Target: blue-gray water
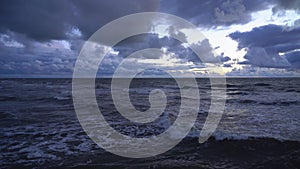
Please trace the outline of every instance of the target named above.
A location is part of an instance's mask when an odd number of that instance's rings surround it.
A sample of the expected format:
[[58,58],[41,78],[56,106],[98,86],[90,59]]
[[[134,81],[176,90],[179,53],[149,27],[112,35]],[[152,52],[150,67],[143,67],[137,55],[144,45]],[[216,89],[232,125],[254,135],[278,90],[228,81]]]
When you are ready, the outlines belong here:
[[[88,137],[82,129],[76,117],[72,102],[71,79],[0,79],[0,168],[31,167],[41,168],[62,167],[93,167],[97,166],[101,168],[296,168],[300,166],[300,78],[232,78],[227,80],[227,98],[225,112],[221,121],[212,138],[202,145],[197,142],[197,138],[207,114],[210,104],[210,85],[208,79],[197,79],[201,97],[200,108],[197,121],[190,133],[182,142],[173,149],[159,156],[143,159],[129,159],[110,154],[99,147]],[[129,122],[122,118],[113,105],[110,94],[110,79],[97,79],[96,84],[96,92],[99,106],[106,118],[115,129],[130,136],[141,137],[161,133],[176,119],[177,111],[180,105],[180,96],[179,89],[174,80],[170,79],[136,79],[131,83],[130,93],[132,104],[139,110],[145,110],[149,108],[148,94],[152,89],[157,88],[163,89],[168,97],[168,103],[162,119],[148,125],[141,126]]]

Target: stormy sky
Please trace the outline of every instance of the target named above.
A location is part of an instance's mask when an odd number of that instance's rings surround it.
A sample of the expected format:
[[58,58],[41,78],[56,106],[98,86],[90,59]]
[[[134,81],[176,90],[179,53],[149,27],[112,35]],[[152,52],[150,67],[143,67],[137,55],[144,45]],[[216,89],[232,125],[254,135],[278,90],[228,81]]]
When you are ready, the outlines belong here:
[[[0,5],[0,77],[71,77],[77,57],[83,45],[92,34],[106,24],[123,16],[141,12],[162,12],[179,16],[196,25],[207,39],[193,44],[198,46],[203,56],[202,61],[184,44],[168,36],[175,32],[169,24],[167,29],[169,33],[164,36],[160,36],[154,33],[140,35],[126,39],[114,47],[99,66],[99,76],[110,76],[123,59],[133,52],[148,48],[159,48],[165,53],[159,56],[155,55],[132,60],[128,69],[135,69],[137,65],[150,64],[155,68],[150,70],[150,74],[156,75],[160,73],[159,69],[176,72],[182,76],[185,76],[186,67],[196,75],[200,77],[206,75],[205,64],[213,64],[218,67],[222,67],[227,76],[300,76],[300,0],[294,0],[161,0],[39,0],[1,0]],[[193,33],[186,30],[178,30],[176,33],[188,39],[193,37]]]

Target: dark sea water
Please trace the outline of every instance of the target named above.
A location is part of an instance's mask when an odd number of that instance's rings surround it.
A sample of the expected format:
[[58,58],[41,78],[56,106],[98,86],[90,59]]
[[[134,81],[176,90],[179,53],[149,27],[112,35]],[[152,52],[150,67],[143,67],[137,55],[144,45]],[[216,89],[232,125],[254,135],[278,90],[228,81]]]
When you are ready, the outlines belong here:
[[[0,168],[95,168],[227,168],[300,168],[300,78],[229,78],[227,82],[227,98],[225,111],[222,119],[217,129],[211,138],[203,144],[198,144],[198,137],[209,109],[211,96],[210,84],[208,79],[197,79],[201,98],[200,107],[196,123],[187,137],[171,150],[158,156],[142,159],[132,159],[118,156],[107,152],[98,146],[86,135],[77,119],[72,100],[72,79],[0,79]],[[99,107],[112,127],[124,134],[136,137],[142,137],[161,133],[175,121],[180,105],[180,96],[179,89],[174,80],[170,79],[134,79],[129,90],[131,101],[135,108],[142,111],[146,110],[150,107],[148,96],[151,90],[157,88],[164,90],[168,99],[167,106],[161,120],[157,119],[155,123],[143,126],[131,123],[119,115],[114,106],[110,94],[110,79],[96,79],[96,93]]]

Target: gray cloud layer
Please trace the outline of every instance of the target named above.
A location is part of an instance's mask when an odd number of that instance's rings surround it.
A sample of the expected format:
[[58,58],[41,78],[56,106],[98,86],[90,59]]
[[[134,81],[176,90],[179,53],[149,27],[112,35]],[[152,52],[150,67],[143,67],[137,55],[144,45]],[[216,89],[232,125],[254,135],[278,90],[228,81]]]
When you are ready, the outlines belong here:
[[42,41],[68,39],[67,32],[71,30],[74,27],[78,28],[83,34],[85,38],[89,37],[94,32],[102,26],[107,23],[122,16],[138,12],[152,11],[156,11],[159,6],[158,0],[148,0],[144,1],[136,0],[111,0],[107,1],[99,0],[53,0],[49,1],[31,0],[30,2],[21,0],[2,0],[0,3],[0,31],[3,33],[10,31],[26,35],[26,36],[35,40]]
[[83,34],[85,38],[89,37],[92,33],[105,24],[122,16],[138,12],[157,11],[161,5],[161,11],[168,12],[187,19],[194,22],[194,23],[210,27],[220,25],[242,24],[251,20],[250,13],[265,9],[271,4],[276,4],[275,9],[300,9],[299,0],[268,0],[264,1],[258,0],[186,0],[169,0],[165,1],[153,0],[111,0],[107,1],[101,0],[55,0],[49,1],[31,0],[31,2],[19,0],[2,0],[0,3],[0,32],[10,31],[23,34],[35,40],[42,41],[46,41],[50,39],[69,39],[67,32],[74,27],[78,28]]
[[277,3],[273,9],[273,13],[274,11],[275,13],[281,10],[291,9],[295,10],[299,10],[300,8],[300,1],[298,0],[278,0],[276,1]]
[[[56,74],[60,72],[67,73],[71,73],[78,52],[86,39],[99,28],[109,22],[122,16],[138,12],[155,11],[159,11],[170,13],[189,20],[198,25],[209,28],[213,28],[217,26],[226,26],[234,24],[243,24],[251,21],[251,13],[268,8],[273,4],[273,12],[277,13],[288,9],[299,10],[300,8],[299,0],[205,0],[138,0],[53,0],[49,1],[33,0],[28,1],[18,0],[2,0],[0,3],[0,39],[0,73],[35,73]],[[263,67],[300,68],[299,59],[299,52],[293,50],[300,49],[299,35],[300,27],[288,28],[276,25],[268,25],[263,27],[257,28],[249,32],[237,32],[230,34],[231,38],[239,42],[239,48],[248,48],[248,53],[245,57],[250,64]],[[135,50],[150,47],[154,47],[169,46],[168,50],[177,54],[184,61],[189,61],[196,64],[200,61],[191,51],[185,48],[179,43],[166,37],[160,38],[153,36],[149,36],[141,39],[136,38],[129,43],[124,43],[116,48],[124,56],[134,51],[129,48],[134,45]],[[229,57],[223,55],[219,56],[213,56],[211,47],[207,39],[200,44],[194,44],[200,46],[206,62],[215,62],[216,59],[225,62],[230,61]],[[65,40],[70,43],[71,50],[51,46],[52,40]],[[120,58],[113,57],[105,61],[112,66],[118,64]],[[72,35],[72,31],[79,32],[82,36]],[[279,51],[287,54],[283,57],[278,55]],[[17,44],[25,46],[22,48],[13,46]],[[230,67],[229,63],[223,66]],[[298,20],[296,24],[300,25]],[[145,41],[143,44],[139,41]]]
[[251,31],[247,32],[234,32],[229,35],[232,39],[238,41],[240,49],[246,48],[248,52],[245,57],[250,63],[256,66],[267,67],[275,67],[288,68],[292,66],[294,68],[299,67],[294,64],[295,59],[287,59],[279,55],[279,53],[283,53],[290,52],[294,50],[300,49],[300,27],[289,27],[277,25],[268,25],[264,26],[255,28]]
[[251,19],[251,13],[254,12],[265,9],[271,4],[274,3],[274,0],[267,0],[265,1],[257,0],[200,0],[172,0],[168,1],[162,1],[161,10],[171,13],[189,20],[194,23],[202,26],[213,27],[220,25],[243,24],[249,22]]

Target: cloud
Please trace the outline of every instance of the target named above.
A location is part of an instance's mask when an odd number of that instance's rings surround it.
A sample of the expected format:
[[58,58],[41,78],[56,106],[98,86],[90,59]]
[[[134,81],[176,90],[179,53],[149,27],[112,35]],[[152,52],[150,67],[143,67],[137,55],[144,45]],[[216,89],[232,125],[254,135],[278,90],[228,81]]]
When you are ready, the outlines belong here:
[[252,47],[254,48],[250,47],[252,48],[248,48],[248,51],[244,58],[248,60],[250,64],[256,66],[261,67],[280,68],[288,68],[291,66],[289,62],[284,58],[279,55],[280,54],[274,53],[272,54],[267,52],[265,49],[266,48]]
[[[119,54],[112,56],[110,55],[106,56],[100,66],[99,65],[101,73],[112,74],[119,65],[123,59],[127,57],[131,54],[140,50],[151,48],[155,48],[163,50],[164,55],[158,55],[154,53],[149,53],[141,55],[137,55],[135,59],[131,60],[130,65],[126,68],[133,69],[140,68],[139,64],[153,64],[162,69],[172,71],[177,70],[181,70],[183,66],[188,66],[190,70],[191,66],[201,66],[206,63],[217,64],[221,66],[223,62],[231,61],[230,57],[222,55],[218,56],[219,55],[214,54],[213,49],[210,44],[208,38],[200,42],[192,44],[189,46],[175,39],[168,36],[161,37],[157,34],[145,34],[141,35],[137,35],[126,39],[117,44],[113,49]],[[197,51],[201,56],[201,61],[199,58],[189,47],[195,47]],[[124,73],[131,70],[123,70]],[[184,34],[181,36],[185,36]]]
[[[139,12],[154,11],[159,11],[170,13],[186,19],[202,27],[211,28],[219,26],[228,26],[234,24],[243,24],[251,21],[251,13],[269,8],[272,4],[279,11],[290,9],[295,10],[299,9],[298,1],[270,0],[263,1],[259,0],[208,0],[204,1],[196,0],[143,0],[111,0],[107,1],[91,0],[73,0],[47,1],[33,0],[27,1],[17,0],[13,1],[7,0],[1,0],[0,5],[0,73],[12,73],[21,74],[25,73],[52,74],[71,73],[77,56],[85,40],[94,32],[107,23],[122,16]],[[254,29],[249,32],[237,32],[230,34],[231,38],[239,42],[239,48],[247,48],[246,62],[252,65],[264,67],[281,67],[299,68],[298,53],[293,51],[300,48],[299,35],[299,20],[292,27],[269,25]],[[231,58],[223,54],[219,56],[215,54],[208,40],[192,44],[197,47],[202,56],[202,61],[185,45],[169,37],[159,37],[152,34],[145,36],[139,36],[123,41],[114,48],[118,55],[110,55],[105,58],[101,67],[104,73],[111,73],[124,57],[135,51],[151,47],[158,48],[176,54],[178,62],[189,63],[200,66],[203,62],[223,65],[225,67],[230,67]],[[184,33],[169,27],[168,32],[171,35],[175,33],[180,37],[187,38]],[[156,59],[162,58],[156,55],[143,56],[141,57]],[[280,51],[286,55],[279,55]]]
[[274,9],[272,9],[274,13],[275,13],[285,10],[300,10],[300,1],[298,0],[276,0],[277,3],[275,7],[272,8]]
[[[163,48],[167,51],[173,53],[184,62],[193,62],[194,64],[203,63],[217,63],[229,61],[231,59],[227,56],[222,55],[218,56],[212,51],[214,50],[211,45],[208,39],[206,39],[200,42],[191,44],[190,46],[186,46],[181,42],[175,39],[168,36],[160,37],[156,34],[146,34],[144,35],[139,35],[124,40],[118,44],[113,48],[117,51],[119,51],[121,56],[125,57],[132,53],[142,49],[151,48]],[[198,50],[196,51],[201,54],[201,61],[199,58],[189,47],[193,47]],[[147,56],[147,58],[158,58],[161,56]],[[136,39],[140,39],[140,41],[136,41]],[[184,34],[181,36],[185,36]],[[130,39],[132,38],[135,40]]]
[[26,35],[27,37],[38,41],[61,40],[70,38],[69,36],[71,31],[77,29],[82,32],[83,36],[87,38],[98,29],[105,24],[122,16],[138,12],[155,11],[159,8],[159,0],[147,0],[143,1],[137,0],[112,0],[108,1],[90,0],[80,1],[82,0],[75,0],[71,1],[67,0],[51,1],[47,1],[31,0],[31,2],[19,0],[14,1],[6,0],[0,1],[0,29],[1,33],[5,33],[9,31]]
[[[52,40],[48,42],[40,42],[28,40],[26,46],[16,50],[14,46],[9,48],[4,44],[0,45],[3,49],[0,54],[0,65],[2,66],[1,73],[26,74],[34,73],[35,74],[71,74],[74,64],[80,48],[85,41],[79,40]],[[220,59],[225,62],[229,60],[229,57],[217,56],[213,53],[213,49],[207,39],[201,42],[193,44],[191,45],[197,47],[197,48],[201,54],[202,60],[201,60],[186,46],[185,46],[179,41],[173,38],[167,36],[161,37],[156,34],[146,34],[142,35],[139,35],[126,39],[122,41],[114,47],[114,54],[107,55],[99,67],[99,72],[105,75],[111,75],[123,59],[134,52],[148,48],[158,48],[167,52],[173,53],[172,56],[176,61],[172,70],[179,69],[184,65],[188,64],[200,65],[203,63],[218,63]],[[162,59],[162,56],[154,55],[148,55],[146,56],[142,56],[138,59]],[[11,34],[16,39],[20,39],[25,38],[22,36],[18,37],[16,34]],[[13,38],[4,36],[5,41],[9,41]],[[87,62],[85,67],[91,67],[93,64]],[[183,33],[182,36],[186,36]]]
[[300,48],[300,28],[296,28],[291,30],[288,30],[286,26],[276,25],[266,25],[264,26],[258,27],[248,32],[235,32],[230,34],[229,37],[230,37],[238,42],[239,42],[239,48],[252,47],[262,47],[276,50],[276,52],[286,52],[295,49]]
[[250,17],[248,13],[247,15],[246,8],[242,2],[241,0],[235,0],[233,1],[226,1],[220,4],[220,6],[215,8],[214,10],[215,22],[218,23],[223,24],[230,23],[228,24],[235,23],[241,23],[248,22],[250,19]]
[[265,67],[284,68],[289,68],[294,65],[293,60],[288,60],[284,57],[280,56],[279,53],[284,53],[299,49],[300,49],[300,27],[296,27],[290,28],[285,26],[275,25],[267,25],[255,28],[248,32],[235,32],[228,35],[233,39],[237,41],[239,44],[238,48],[241,49],[246,48],[248,53],[244,56],[249,62],[251,64],[255,66]]
[[230,64],[224,64],[223,67],[232,67],[232,65]]
[[[112,0],[108,1],[88,0],[83,1],[79,0],[72,0],[46,1],[32,0],[28,1],[16,0],[14,1],[4,0],[0,2],[0,50],[0,73],[25,74],[71,74],[77,56],[84,42],[88,37],[102,26],[107,23],[122,16],[138,12],[155,11],[159,9],[159,0],[147,0],[143,1],[137,0]],[[65,44],[69,48],[64,48]],[[117,61],[109,60],[113,63]]]
[[196,24],[209,27],[221,25],[242,24],[251,21],[251,13],[268,8],[270,4],[275,5],[274,9],[300,9],[299,0],[268,0],[264,1],[258,0],[208,0],[204,1],[194,0],[167,0],[162,1],[156,0],[146,0],[142,1],[138,0],[111,0],[107,1],[91,0],[73,0],[45,1],[33,0],[27,1],[17,0],[13,1],[9,0],[2,0],[0,3],[0,32],[5,33],[9,31],[16,33],[23,34],[30,38],[38,41],[59,40],[73,38],[71,33],[79,33],[76,35],[81,35],[86,39],[93,33],[102,26],[107,23],[122,16],[139,12],[155,11],[159,10],[163,12],[171,13],[189,20]]
[[300,69],[300,51],[295,51],[293,52],[292,52],[285,54],[287,60],[292,64],[292,68],[299,69]]
[[222,54],[219,56],[221,62],[227,62],[231,60],[232,59],[228,56],[224,56],[224,53],[220,53]]
[[183,0],[185,1],[177,0],[166,1],[162,1],[161,6],[161,11],[165,11],[187,19],[195,24],[202,26],[209,27],[213,27],[221,25],[243,24],[251,21],[251,13],[265,9],[271,4],[272,4],[274,0],[268,0],[264,1],[258,0],[208,0],[204,1],[196,0]]
[[243,66],[243,68],[235,68],[230,72],[227,73],[227,76],[247,76],[247,77],[251,76],[258,77],[256,76],[271,77],[299,77],[299,72],[294,71],[290,71],[286,69],[268,68],[255,67],[248,65],[247,66]]
[[37,42],[31,43],[32,47],[31,47],[29,52],[27,48],[9,47],[5,46],[4,44],[0,44],[0,74],[49,74],[47,75],[56,74],[71,74],[76,56],[74,53],[65,46],[64,41],[52,41],[47,43],[41,43]]

